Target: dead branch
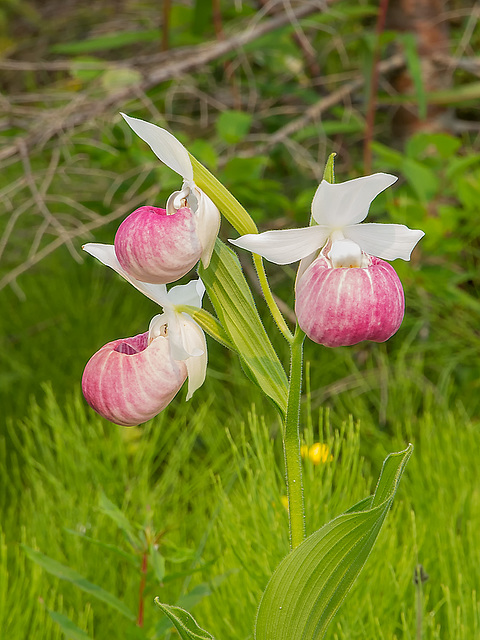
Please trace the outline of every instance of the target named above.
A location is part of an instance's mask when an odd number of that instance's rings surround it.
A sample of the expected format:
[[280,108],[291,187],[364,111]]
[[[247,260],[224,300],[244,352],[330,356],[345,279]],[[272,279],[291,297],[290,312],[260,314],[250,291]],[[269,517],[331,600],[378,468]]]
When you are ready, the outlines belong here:
[[[87,236],[92,231],[103,226],[108,223],[126,215],[131,209],[153,197],[158,191],[158,187],[154,186],[139,195],[133,200],[120,207],[110,214],[105,216],[99,216],[87,224],[83,224],[78,228],[67,232],[70,243],[74,238]],[[9,272],[0,280],[0,290],[6,286],[15,283],[16,279],[21,275],[65,243],[65,237],[62,235],[53,240],[39,251],[33,255],[29,255],[27,259]]]
[[[303,115],[281,128],[275,133],[270,136],[268,141],[263,146],[255,149],[255,153],[259,154],[263,153],[275,145],[281,143],[316,119],[323,113],[335,105],[340,103],[353,92],[363,87],[365,80],[364,75],[358,75],[355,79],[341,87],[337,90],[324,97],[306,109]],[[405,62],[403,54],[397,54],[378,64],[379,74],[385,74],[404,66]]]
[[144,74],[143,78],[139,84],[131,85],[112,93],[103,100],[95,100],[84,94],[77,96],[65,107],[40,119],[31,132],[0,151],[0,161],[17,154],[22,143],[26,149],[43,145],[53,137],[68,129],[74,128],[102,114],[117,105],[121,105],[140,92],[146,92],[156,85],[174,77],[190,72],[241,48],[248,43],[272,31],[291,23],[293,19],[298,20],[319,11],[325,11],[328,2],[334,2],[334,0],[325,0],[325,2],[309,2],[265,21],[260,24],[248,27],[244,30],[224,40],[183,50],[177,50],[177,57],[163,65],[156,65]]

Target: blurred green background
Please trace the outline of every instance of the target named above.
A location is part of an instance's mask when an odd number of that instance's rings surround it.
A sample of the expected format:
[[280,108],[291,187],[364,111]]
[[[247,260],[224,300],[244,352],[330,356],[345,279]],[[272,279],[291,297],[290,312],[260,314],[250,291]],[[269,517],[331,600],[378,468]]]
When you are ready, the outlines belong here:
[[[316,466],[305,459],[307,522],[310,532],[372,491],[384,456],[411,441],[417,446],[395,505],[368,565],[327,634],[329,638],[480,638],[479,578],[480,482],[477,460],[479,447],[480,255],[480,82],[478,10],[465,1],[330,2],[185,0],[100,2],[3,0],[0,4],[0,592],[0,636],[7,638],[160,638],[171,632],[152,602],[154,596],[192,608],[200,624],[218,638],[251,638],[257,604],[270,574],[288,549],[280,426],[274,410],[245,377],[236,358],[209,340],[209,367],[205,385],[187,405],[183,389],[165,412],[143,427],[123,429],[105,422],[86,406],[79,389],[82,370],[89,357],[107,341],[145,331],[157,308],[108,269],[81,254],[85,241],[112,242],[119,221],[143,203],[161,207],[180,182],[122,122],[120,110],[168,128],[246,207],[261,229],[304,226],[327,156],[335,151],[337,181],[384,170],[399,176],[397,185],[374,200],[368,221],[403,223],[426,232],[410,263],[394,262],[405,289],[407,313],[400,331],[388,342],[330,350],[306,343],[306,384],[302,412],[303,440],[328,443],[334,461]],[[119,610],[49,573],[24,552],[23,543],[68,566],[121,599],[136,616],[119,627]],[[295,266],[266,268],[287,317],[292,321]],[[258,295],[258,306],[275,346],[286,362],[287,350]],[[411,578],[419,562],[430,576],[420,591]],[[253,289],[258,293],[250,257],[243,251],[240,258]],[[151,554],[144,595],[140,595],[144,549]],[[136,543],[111,503],[134,525]],[[141,599],[146,600],[143,627],[135,625]],[[224,240],[236,233],[224,222],[219,236]]]

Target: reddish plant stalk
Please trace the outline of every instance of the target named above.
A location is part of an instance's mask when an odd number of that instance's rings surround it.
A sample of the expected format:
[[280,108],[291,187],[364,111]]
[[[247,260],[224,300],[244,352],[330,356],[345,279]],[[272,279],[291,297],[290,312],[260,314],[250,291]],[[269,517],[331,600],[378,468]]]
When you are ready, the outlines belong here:
[[146,584],[146,578],[148,566],[148,551],[144,551],[142,558],[141,573],[141,578],[139,590],[139,604],[138,611],[137,626],[143,627],[144,623],[144,599],[143,595]]
[[373,133],[377,101],[377,96],[379,73],[380,51],[381,51],[380,42],[380,37],[384,30],[388,8],[389,0],[380,0],[380,2],[375,32],[376,39],[373,57],[372,70],[370,81],[369,96],[366,115],[365,135],[364,140],[363,153],[364,171],[366,175],[371,174],[372,156],[371,144],[373,139]]
[[169,48],[169,33],[170,13],[171,5],[170,0],[164,0],[163,4],[162,15],[162,35],[161,50],[166,52]]

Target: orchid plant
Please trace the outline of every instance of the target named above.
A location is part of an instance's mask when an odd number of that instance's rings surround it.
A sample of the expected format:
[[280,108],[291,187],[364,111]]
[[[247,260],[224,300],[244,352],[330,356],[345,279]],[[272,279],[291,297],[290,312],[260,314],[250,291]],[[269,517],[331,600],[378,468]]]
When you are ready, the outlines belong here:
[[[364,340],[384,342],[398,330],[404,315],[404,291],[395,270],[384,260],[407,259],[424,232],[401,225],[363,223],[373,199],[396,181],[397,177],[381,173],[335,184],[332,154],[313,200],[309,227],[301,229],[275,230],[259,234],[253,219],[226,189],[168,132],[150,123],[122,114],[127,124],[152,150],[158,158],[183,178],[182,187],[168,198],[165,209],[145,205],[122,221],[112,245],[89,243],[83,248],[164,309],[150,321],[149,330],[137,336],[114,340],[100,349],[86,364],[81,387],[88,403],[102,416],[119,425],[137,425],[153,417],[170,403],[188,377],[187,401],[204,382],[207,362],[206,333],[237,353],[248,375],[276,405],[283,424],[283,432],[291,549],[266,585],[253,631],[257,640],[309,640],[321,637],[369,554],[388,511],[412,447],[387,457],[375,493],[314,533],[306,536],[299,427],[304,337],[327,347],[349,346]],[[290,371],[288,376],[264,329],[251,292],[235,253],[217,238],[221,213],[241,235],[230,244],[251,251],[267,306],[290,347]],[[296,327],[293,334],[276,304],[266,276],[262,257],[279,265],[299,261],[295,290]],[[183,638],[212,638],[186,611],[155,600]],[[165,287],[187,274],[198,263],[199,278],[184,285]],[[205,290],[215,310],[215,316],[201,308]]]

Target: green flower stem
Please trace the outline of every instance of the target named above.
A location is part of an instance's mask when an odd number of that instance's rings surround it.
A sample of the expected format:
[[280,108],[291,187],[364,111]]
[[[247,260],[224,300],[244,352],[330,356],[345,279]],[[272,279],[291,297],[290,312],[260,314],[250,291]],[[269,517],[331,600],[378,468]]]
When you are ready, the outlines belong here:
[[[257,227],[250,215],[227,189],[193,156],[189,154],[194,173],[194,179],[197,186],[209,196],[232,226],[241,234],[254,234],[258,233]],[[263,295],[271,313],[280,331],[291,344],[293,337],[283,316],[274,299],[269,286],[261,257],[254,254],[253,258]]]
[[302,383],[303,348],[305,334],[297,325],[291,347],[291,363],[288,398],[284,434],[284,449],[289,510],[290,544],[293,550],[305,539],[304,501],[303,495],[302,474],[299,431],[300,403]]
[[253,260],[257,273],[264,298],[275,322],[278,328],[287,341],[291,344],[294,337],[287,324],[275,301],[268,282],[262,258],[257,254],[253,254]]

